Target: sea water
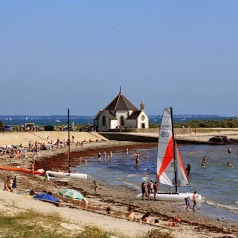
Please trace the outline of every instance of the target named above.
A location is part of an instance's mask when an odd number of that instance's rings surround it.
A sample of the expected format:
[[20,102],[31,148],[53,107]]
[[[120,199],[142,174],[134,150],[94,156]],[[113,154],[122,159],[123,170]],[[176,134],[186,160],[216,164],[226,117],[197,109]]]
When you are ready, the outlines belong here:
[[[199,212],[218,219],[227,219],[238,222],[238,145],[230,145],[232,153],[228,154],[228,145],[215,146],[205,145],[187,145],[185,146],[179,146],[185,168],[189,162],[192,168],[189,176],[190,187],[182,188],[179,189],[180,192],[191,192],[196,191],[204,197],[197,207],[198,211]],[[126,151],[118,153],[113,153],[111,162],[107,152],[106,158],[104,158],[104,154],[101,150],[102,157],[99,162],[97,156],[88,158],[88,164],[76,168],[78,172],[86,173],[96,180],[115,186],[124,186],[135,190],[135,196],[140,190],[140,186],[143,181],[148,181],[152,179],[156,182],[156,160],[157,148],[153,148],[147,149],[130,150],[127,156]],[[137,151],[139,152],[141,160],[138,167],[135,164],[135,156]],[[205,155],[207,158],[207,162],[205,167],[201,166],[202,159]],[[159,184],[159,188],[163,190],[166,188]],[[227,162],[231,163],[233,166],[227,166]]]

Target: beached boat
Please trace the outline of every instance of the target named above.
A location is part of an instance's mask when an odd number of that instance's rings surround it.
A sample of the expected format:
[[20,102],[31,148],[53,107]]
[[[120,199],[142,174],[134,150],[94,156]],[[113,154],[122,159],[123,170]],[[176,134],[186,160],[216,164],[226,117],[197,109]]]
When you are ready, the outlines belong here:
[[46,179],[49,180],[55,180],[51,177],[59,178],[63,178],[78,179],[87,179],[87,174],[78,173],[72,172],[72,168],[70,160],[70,128],[69,123],[70,125],[69,108],[68,110],[68,122],[67,120],[68,128],[68,139],[67,143],[68,145],[68,150],[67,154],[68,158],[68,172],[57,171],[53,171],[47,170],[45,174]]
[[[31,169],[21,168],[23,167],[8,166],[0,166],[0,170],[4,170],[15,171],[19,171],[27,173],[33,173]],[[45,172],[41,170],[36,170],[38,171],[34,171],[34,174],[44,175],[45,173]]]
[[[185,168],[184,169],[183,161],[174,137],[172,108],[165,108],[164,111],[161,123],[160,129],[160,133],[158,142],[157,165],[157,172],[156,170],[157,176],[156,181],[161,184],[168,186],[168,187],[171,192],[158,192],[156,195],[156,200],[171,201],[184,201],[188,196],[191,200],[194,193],[181,193],[178,191],[178,187],[189,186],[189,183]],[[142,192],[136,196],[137,200],[142,198]],[[197,200],[200,201],[201,199],[201,195],[197,194]],[[154,194],[151,194],[151,199],[154,199]]]
[[[46,171],[46,176],[52,177],[63,178],[81,179],[87,179],[87,174],[77,173],[72,173],[74,172],[69,173],[67,172],[51,171]],[[50,178],[49,180],[51,180]]]

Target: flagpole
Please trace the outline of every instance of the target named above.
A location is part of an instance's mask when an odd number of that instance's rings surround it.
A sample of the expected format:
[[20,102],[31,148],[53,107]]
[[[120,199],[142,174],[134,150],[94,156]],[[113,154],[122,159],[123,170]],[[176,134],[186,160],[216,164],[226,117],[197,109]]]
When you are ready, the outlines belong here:
[[68,172],[70,173],[71,172],[71,168],[69,167],[71,167],[70,162],[71,164],[70,157],[70,129],[69,128],[70,122],[69,109],[68,110],[68,119],[67,123],[68,127],[68,164],[69,162],[68,167]]

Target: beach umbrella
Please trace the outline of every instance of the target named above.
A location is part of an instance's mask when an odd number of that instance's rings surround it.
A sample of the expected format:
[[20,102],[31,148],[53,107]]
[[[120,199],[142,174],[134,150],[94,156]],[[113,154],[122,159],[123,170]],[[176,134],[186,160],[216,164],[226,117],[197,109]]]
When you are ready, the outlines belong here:
[[78,191],[73,189],[69,189],[65,188],[66,189],[59,190],[58,193],[59,195],[63,195],[62,196],[67,198],[71,198],[75,200],[80,200],[84,199],[83,195]]
[[45,193],[41,194],[33,196],[33,198],[43,201],[52,202],[59,202],[59,199],[53,196],[54,195],[50,195],[48,194]]
[[12,188],[15,189],[17,188],[17,181],[16,176],[15,174],[13,181],[13,183]]

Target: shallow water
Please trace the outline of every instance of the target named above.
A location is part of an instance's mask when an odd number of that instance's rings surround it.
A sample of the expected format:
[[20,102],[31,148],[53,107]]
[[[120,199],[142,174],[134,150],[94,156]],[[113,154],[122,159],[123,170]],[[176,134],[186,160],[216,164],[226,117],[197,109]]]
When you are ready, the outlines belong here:
[[[188,146],[179,146],[185,167],[189,162],[192,167],[190,174],[190,187],[182,188],[178,191],[196,191],[203,196],[203,200],[201,204],[198,205],[198,211],[213,217],[220,219],[228,219],[238,222],[238,153],[237,155],[238,146],[231,144],[232,154],[227,153],[228,146],[190,145]],[[138,167],[135,166],[135,160],[136,150],[130,151],[128,155],[124,152],[113,154],[111,162],[107,155],[105,159],[103,154],[100,162],[97,158],[88,158],[88,162],[86,166],[78,167],[77,171],[84,173],[86,173],[97,180],[113,185],[122,185],[140,191],[140,185],[142,181],[147,181],[151,179],[156,180],[156,160],[157,148],[150,149],[139,149],[138,152],[140,153],[141,161]],[[206,167],[201,167],[201,161],[204,156],[208,158]],[[234,167],[227,166],[227,162],[232,163]],[[158,187],[162,190],[167,189],[160,185]]]

